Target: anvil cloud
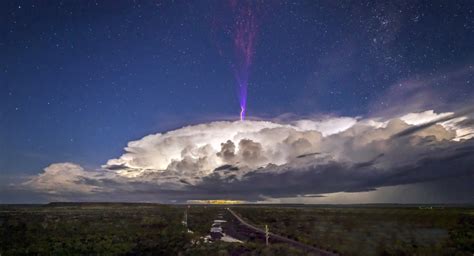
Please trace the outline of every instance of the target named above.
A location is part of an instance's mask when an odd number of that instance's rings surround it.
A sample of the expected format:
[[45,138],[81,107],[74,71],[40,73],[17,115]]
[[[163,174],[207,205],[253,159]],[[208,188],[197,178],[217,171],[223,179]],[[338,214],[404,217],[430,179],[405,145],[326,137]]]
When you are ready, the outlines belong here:
[[225,198],[253,201],[269,198],[302,196],[349,191],[369,191],[380,187],[432,181],[453,177],[472,176],[474,159],[474,127],[468,113],[438,113],[430,111],[412,113],[385,119],[378,118],[326,117],[285,122],[255,121],[221,121],[189,126],[164,133],[153,134],[136,141],[129,142],[123,155],[116,159],[110,159],[99,170],[87,170],[74,163],[57,163],[45,168],[44,172],[23,183],[24,188],[55,196],[62,195],[66,198],[83,198],[128,195],[151,195],[155,201]]

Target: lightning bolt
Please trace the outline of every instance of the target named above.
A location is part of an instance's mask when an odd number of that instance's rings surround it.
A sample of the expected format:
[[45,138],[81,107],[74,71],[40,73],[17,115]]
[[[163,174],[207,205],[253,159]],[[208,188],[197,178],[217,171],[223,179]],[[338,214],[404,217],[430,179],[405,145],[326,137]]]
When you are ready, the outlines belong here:
[[245,109],[242,105],[241,107],[240,118],[241,121],[244,121],[245,119]]

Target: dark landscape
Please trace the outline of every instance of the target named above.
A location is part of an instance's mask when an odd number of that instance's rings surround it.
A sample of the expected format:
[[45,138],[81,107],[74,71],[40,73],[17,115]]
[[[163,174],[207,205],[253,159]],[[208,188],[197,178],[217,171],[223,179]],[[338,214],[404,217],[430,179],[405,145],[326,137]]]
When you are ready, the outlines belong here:
[[[112,203],[51,203],[44,205],[1,205],[0,210],[0,255],[198,255],[471,255],[474,250],[474,208],[470,206],[363,205],[339,206],[279,205],[176,205]],[[271,232],[308,246],[304,247],[274,238],[270,238],[269,245],[265,245],[265,235],[243,225],[227,210],[230,209],[250,224],[262,228],[267,224]],[[210,234],[210,228],[213,221],[219,215],[227,222],[222,225],[223,232],[242,242],[225,242],[215,238],[205,242],[204,237]],[[187,227],[183,222],[187,213]]]

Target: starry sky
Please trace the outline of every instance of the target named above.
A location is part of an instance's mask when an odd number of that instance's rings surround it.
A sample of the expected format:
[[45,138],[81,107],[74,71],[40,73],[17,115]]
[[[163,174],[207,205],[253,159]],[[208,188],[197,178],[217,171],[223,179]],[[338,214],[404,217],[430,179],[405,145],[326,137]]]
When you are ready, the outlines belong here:
[[[34,174],[54,162],[73,162],[89,168],[97,168],[107,159],[118,157],[128,142],[149,134],[166,131],[186,125],[218,120],[238,120],[240,111],[232,60],[226,57],[229,41],[225,34],[216,36],[215,22],[227,19],[225,2],[221,1],[1,1],[0,6],[0,144],[0,176],[7,179]],[[449,110],[452,102],[468,104],[473,101],[474,66],[474,4],[471,0],[439,1],[363,1],[263,1],[253,3],[258,20],[252,64],[249,68],[247,116],[265,119],[288,115],[299,116],[326,115],[351,116],[376,116],[404,105],[403,99],[386,96],[395,94],[410,81],[417,81],[426,89],[434,92],[429,102],[432,109]]]

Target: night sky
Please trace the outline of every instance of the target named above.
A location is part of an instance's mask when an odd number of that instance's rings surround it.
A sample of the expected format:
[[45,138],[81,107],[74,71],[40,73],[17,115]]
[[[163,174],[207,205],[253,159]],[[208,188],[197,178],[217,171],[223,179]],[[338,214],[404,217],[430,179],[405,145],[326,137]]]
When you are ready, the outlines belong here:
[[[9,181],[28,175],[34,175],[54,162],[74,162],[86,168],[97,169],[109,159],[119,157],[128,142],[155,133],[164,132],[188,125],[220,120],[238,120],[240,111],[235,73],[236,61],[232,51],[232,32],[220,24],[228,24],[233,2],[219,1],[87,1],[1,1],[0,9],[0,178]],[[473,104],[474,66],[474,3],[470,1],[383,1],[289,1],[237,2],[251,7],[256,24],[251,64],[248,68],[247,114],[250,119],[272,120],[276,118],[321,116],[384,117],[386,113],[396,114],[406,106],[415,106],[407,113],[432,109],[439,112],[452,111],[461,105],[466,106]],[[422,104],[411,105],[411,90],[402,93],[398,91],[414,81],[431,96]]]

